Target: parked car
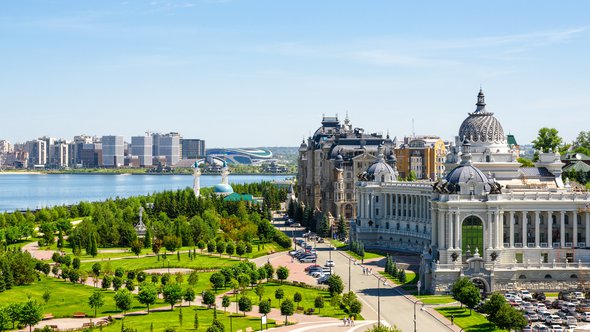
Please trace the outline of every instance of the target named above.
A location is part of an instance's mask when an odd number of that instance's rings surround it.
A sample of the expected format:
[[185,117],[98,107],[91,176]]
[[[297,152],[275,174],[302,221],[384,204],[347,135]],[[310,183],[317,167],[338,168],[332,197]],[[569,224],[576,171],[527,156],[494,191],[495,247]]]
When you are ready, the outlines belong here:
[[305,267],[304,271],[307,272],[308,272],[312,269],[317,268],[321,268],[321,266],[316,264],[317,265],[310,265],[306,267]]
[[564,332],[563,328],[559,325],[552,325],[551,330],[551,332]]
[[525,310],[525,315],[528,319],[529,321],[534,322],[538,321],[539,320],[539,316],[538,315],[535,311],[531,310],[527,310],[526,312]]
[[549,315],[548,321],[545,322],[552,325],[561,325],[563,322],[562,318],[559,316],[554,314],[550,316]]
[[327,260],[325,264],[326,267],[334,267],[335,265],[334,261],[332,260]]
[[590,312],[583,312],[582,315],[582,320],[586,322],[590,322]]
[[550,330],[548,326],[544,325],[535,325],[533,328],[533,332],[550,332]]
[[568,291],[560,291],[558,294],[558,300],[570,301],[574,299],[575,299],[575,295],[571,293]]
[[547,308],[544,303],[538,303],[536,309],[537,313],[547,311]]
[[527,290],[520,290],[518,294],[519,296],[523,301],[530,300],[533,298],[531,293]]
[[571,326],[576,326],[577,324],[577,319],[575,317],[571,316],[567,316],[566,319],[566,325]]
[[317,259],[315,256],[309,256],[305,257],[301,259],[300,260],[301,263],[315,263]]
[[585,299],[584,293],[579,291],[576,291],[573,293],[576,299],[581,300]]
[[327,283],[327,281],[329,277],[329,275],[325,275],[323,276],[318,278],[317,280],[318,284],[322,284]]
[[322,238],[318,238],[317,242],[320,243],[324,243],[324,239]]
[[544,292],[536,292],[532,294],[532,296],[533,298],[539,301],[545,301],[546,299],[546,294],[545,296]]
[[295,223],[291,224],[291,227],[301,227],[301,224],[299,223]]

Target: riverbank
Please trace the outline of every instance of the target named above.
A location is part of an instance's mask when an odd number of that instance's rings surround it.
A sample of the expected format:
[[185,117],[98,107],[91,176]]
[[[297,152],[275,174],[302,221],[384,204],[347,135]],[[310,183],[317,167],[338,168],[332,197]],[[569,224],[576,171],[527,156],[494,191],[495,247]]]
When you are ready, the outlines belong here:
[[[34,174],[41,175],[64,174],[89,175],[192,175],[192,169],[186,169],[186,171],[166,172],[149,172],[145,169],[79,169],[77,170],[48,170],[40,171],[18,170],[10,170],[0,171],[0,175],[9,175]],[[231,174],[236,175],[244,175],[255,176],[259,175],[268,176],[279,176],[292,177],[296,176],[296,173],[289,173],[247,172],[231,171]],[[221,175],[217,172],[202,172],[202,175]]]

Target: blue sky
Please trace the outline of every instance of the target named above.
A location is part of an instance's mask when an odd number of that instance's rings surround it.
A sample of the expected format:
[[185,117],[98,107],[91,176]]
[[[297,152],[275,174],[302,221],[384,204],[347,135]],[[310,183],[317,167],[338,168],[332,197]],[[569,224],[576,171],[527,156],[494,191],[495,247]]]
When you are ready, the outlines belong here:
[[94,135],[119,134],[128,137],[147,131],[179,131],[184,137],[206,139],[208,147],[295,146],[318,127],[323,114],[344,116],[347,111],[353,124],[372,132],[390,132],[392,136],[410,135],[414,118],[416,134],[436,134],[451,140],[468,112],[474,111],[478,89],[482,84],[489,110],[495,113],[506,131],[515,134],[519,143],[531,142],[540,126],[556,127],[568,142],[582,130],[589,130],[590,52],[590,1],[425,1],[421,2],[367,1],[239,1],[225,0],[145,1],[17,1],[0,1],[0,111],[2,122],[0,139],[23,141],[45,135],[68,138],[83,133]]

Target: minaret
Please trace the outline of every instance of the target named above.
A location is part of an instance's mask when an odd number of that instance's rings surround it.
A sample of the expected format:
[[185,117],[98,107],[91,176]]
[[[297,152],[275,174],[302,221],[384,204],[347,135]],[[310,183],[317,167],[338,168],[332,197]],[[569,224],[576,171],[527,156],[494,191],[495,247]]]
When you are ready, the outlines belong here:
[[200,196],[200,181],[201,171],[199,167],[198,166],[198,162],[195,162],[194,166],[193,164],[194,169],[193,174],[193,190],[196,198]]
[[223,167],[221,171],[221,183],[226,185],[230,184],[228,183],[228,179],[229,171],[226,162],[224,161]]

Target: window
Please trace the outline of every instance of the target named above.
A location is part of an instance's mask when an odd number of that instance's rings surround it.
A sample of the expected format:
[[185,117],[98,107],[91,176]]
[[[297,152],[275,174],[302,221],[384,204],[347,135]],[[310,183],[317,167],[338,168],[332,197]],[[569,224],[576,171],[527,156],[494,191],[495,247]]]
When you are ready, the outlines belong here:
[[542,263],[548,263],[548,253],[541,253],[541,259]]
[[409,231],[410,229],[410,224],[405,225],[407,226],[406,229],[407,230]]
[[375,215],[378,216],[379,216],[379,210],[377,207],[375,210]]
[[389,229],[389,222],[386,222],[386,229]]
[[379,196],[375,196],[375,203],[379,203]]

